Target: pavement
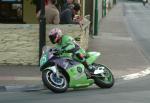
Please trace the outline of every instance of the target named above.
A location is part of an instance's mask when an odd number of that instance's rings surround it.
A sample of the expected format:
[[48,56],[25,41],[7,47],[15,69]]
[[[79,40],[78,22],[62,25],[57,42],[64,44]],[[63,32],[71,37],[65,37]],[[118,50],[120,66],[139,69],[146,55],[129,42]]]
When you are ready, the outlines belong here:
[[12,92],[13,91],[35,91],[44,89],[43,84],[41,78],[41,74],[40,70],[38,66],[26,66],[8,65],[7,66],[1,65],[0,68],[0,92],[8,91]]
[[[90,38],[89,46],[89,50],[94,51],[98,51],[102,53],[102,55],[97,61],[97,63],[100,63],[110,67],[115,77],[116,78],[120,78],[125,75],[134,73],[139,72],[149,67],[149,63],[145,58],[141,52],[138,46],[134,40],[133,40],[130,32],[126,24],[126,20],[124,16],[124,6],[121,4],[117,4],[100,23],[99,35],[93,37],[94,39]],[[41,74],[38,66],[16,66],[8,65],[6,66],[0,66],[0,91],[26,91],[31,90],[31,91],[44,89],[41,79]]]
[[109,67],[112,71],[116,78],[119,78],[125,75],[136,73],[146,69],[150,67],[149,64],[150,64],[148,60],[144,57],[140,47],[139,46],[132,36],[132,33],[127,24],[126,16],[125,15],[125,11],[126,9],[123,3],[118,3],[108,14],[100,23],[100,27],[99,32],[100,32],[98,36],[92,37],[95,39],[90,39],[90,41],[89,46],[90,50],[98,51],[102,53],[102,55],[97,61],[97,63],[100,63],[105,65]]

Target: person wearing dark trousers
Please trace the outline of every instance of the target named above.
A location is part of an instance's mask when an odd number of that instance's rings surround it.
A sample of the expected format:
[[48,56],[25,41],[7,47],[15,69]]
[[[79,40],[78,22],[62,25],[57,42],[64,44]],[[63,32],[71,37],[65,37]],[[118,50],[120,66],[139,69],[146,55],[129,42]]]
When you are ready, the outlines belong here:
[[65,0],[66,3],[64,4],[61,11],[63,11],[68,8],[70,7],[68,6],[74,3],[74,0]]
[[76,3],[74,3],[71,5],[66,9],[62,12],[61,11],[60,18],[60,24],[79,24],[81,20],[82,19],[78,19],[74,20],[75,15],[77,15],[80,10],[80,4]]

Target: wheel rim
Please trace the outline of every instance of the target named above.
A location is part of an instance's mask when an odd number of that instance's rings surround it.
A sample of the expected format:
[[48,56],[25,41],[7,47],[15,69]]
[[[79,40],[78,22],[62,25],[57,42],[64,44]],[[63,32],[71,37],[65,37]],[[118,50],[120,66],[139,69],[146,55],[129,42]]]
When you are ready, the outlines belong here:
[[99,76],[100,75],[100,77],[99,77],[102,82],[107,83],[112,83],[113,79],[113,75],[112,74],[108,68],[102,65],[97,65],[96,68],[101,68],[102,70],[102,67],[104,72],[101,74],[97,75]]
[[55,75],[57,74],[52,73],[54,72],[48,71],[46,74],[46,78],[49,83],[54,87],[58,89],[62,89],[66,87],[67,83],[66,79],[64,75],[60,74],[59,78]]
[[63,85],[64,79],[60,77],[59,79],[56,75],[57,74],[51,73],[49,78],[50,78],[53,83],[60,86]]

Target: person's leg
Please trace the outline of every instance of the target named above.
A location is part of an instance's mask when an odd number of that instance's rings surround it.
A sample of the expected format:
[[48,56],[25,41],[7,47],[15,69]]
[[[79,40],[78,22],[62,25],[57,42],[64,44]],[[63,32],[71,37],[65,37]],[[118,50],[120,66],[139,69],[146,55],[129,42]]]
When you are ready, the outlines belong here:
[[93,73],[93,68],[91,68],[91,67],[87,62],[85,57],[86,56],[80,53],[77,53],[76,56],[85,67],[90,73]]
[[89,64],[83,62],[87,61],[85,60],[85,56],[84,55],[80,53],[77,53],[75,54],[78,60],[87,66]]

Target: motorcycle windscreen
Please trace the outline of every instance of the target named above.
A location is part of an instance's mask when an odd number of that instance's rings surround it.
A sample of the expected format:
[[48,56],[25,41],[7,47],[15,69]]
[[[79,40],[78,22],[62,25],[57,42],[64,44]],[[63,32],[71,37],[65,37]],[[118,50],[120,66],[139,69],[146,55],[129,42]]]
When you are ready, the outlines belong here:
[[95,62],[97,58],[102,54],[98,52],[88,52],[88,54],[87,52],[88,56],[86,60],[88,64],[91,64]]

